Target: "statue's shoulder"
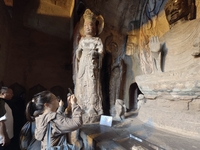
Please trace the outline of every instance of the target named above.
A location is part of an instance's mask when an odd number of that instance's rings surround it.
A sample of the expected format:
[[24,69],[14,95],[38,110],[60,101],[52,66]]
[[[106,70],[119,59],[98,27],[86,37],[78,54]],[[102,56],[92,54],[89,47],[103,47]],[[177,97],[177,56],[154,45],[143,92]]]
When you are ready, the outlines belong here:
[[100,37],[94,37],[95,39],[95,41],[97,41],[101,43],[102,43],[102,41]]
[[174,40],[178,39],[185,38],[185,36],[190,35],[193,33],[196,34],[194,33],[199,33],[200,31],[200,18],[192,20],[182,23],[183,24],[178,24],[173,27],[166,32],[161,36],[160,41],[162,44],[165,40],[165,42],[168,40]]

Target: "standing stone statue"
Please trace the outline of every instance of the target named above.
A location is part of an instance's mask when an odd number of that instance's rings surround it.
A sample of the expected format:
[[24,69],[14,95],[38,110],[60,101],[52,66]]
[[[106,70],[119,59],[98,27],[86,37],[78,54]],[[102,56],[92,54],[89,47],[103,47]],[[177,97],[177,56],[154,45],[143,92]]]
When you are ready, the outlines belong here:
[[94,122],[99,121],[100,115],[103,114],[102,103],[102,93],[101,88],[100,75],[102,64],[102,59],[104,55],[103,46],[101,39],[97,37],[101,32],[103,28],[103,20],[102,16],[96,16],[91,10],[87,9],[86,9],[83,15],[82,22],[83,28],[79,29],[82,36],[79,42],[78,47],[76,51],[75,66],[76,73],[75,78],[76,79],[75,84],[75,93],[79,104],[83,110],[83,119],[84,123],[90,123]]
[[123,64],[124,66],[122,58],[119,56],[118,56],[113,63],[111,67],[111,73],[109,89],[110,103],[110,115],[114,117],[116,113],[116,112],[115,106],[116,100],[122,98],[122,91],[121,93],[122,89],[122,81],[124,69]]
[[114,120],[123,121],[125,118],[126,106],[125,108],[124,101],[120,99],[116,99],[115,106],[116,113],[114,117]]

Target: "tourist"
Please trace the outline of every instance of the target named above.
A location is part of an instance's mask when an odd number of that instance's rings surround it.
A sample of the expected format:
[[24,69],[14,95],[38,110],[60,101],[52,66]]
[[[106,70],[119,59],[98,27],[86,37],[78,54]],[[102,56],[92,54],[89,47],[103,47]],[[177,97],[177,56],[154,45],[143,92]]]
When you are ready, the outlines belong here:
[[76,96],[72,95],[68,97],[68,105],[71,105],[72,110],[72,114],[71,118],[68,118],[64,113],[63,115],[64,110],[63,105],[64,107],[64,103],[60,100],[52,93],[48,91],[44,91],[35,95],[33,99],[27,105],[26,110],[26,114],[27,118],[31,118],[35,119],[36,128],[35,129],[35,138],[40,141],[41,141],[41,150],[45,150],[47,147],[47,132],[49,124],[50,122],[51,124],[51,146],[57,146],[63,144],[63,141],[67,141],[66,136],[67,138],[66,134],[77,129],[81,127],[82,123],[82,120],[81,109],[78,104],[77,106],[76,100],[77,102]]

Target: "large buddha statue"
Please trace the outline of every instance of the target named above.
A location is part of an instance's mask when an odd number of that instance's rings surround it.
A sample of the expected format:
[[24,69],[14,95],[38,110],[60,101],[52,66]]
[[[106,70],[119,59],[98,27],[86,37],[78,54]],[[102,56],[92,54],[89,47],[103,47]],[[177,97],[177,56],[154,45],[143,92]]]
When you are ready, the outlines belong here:
[[[170,30],[164,34],[161,38],[153,37],[150,40],[149,46],[152,53],[158,54],[154,56],[155,58],[157,66],[162,68],[158,68],[164,72],[158,72],[154,74],[145,75],[137,76],[136,81],[144,94],[149,95],[153,95],[157,96],[163,92],[166,94],[171,96],[176,95],[176,98],[180,96],[186,95],[191,93],[192,88],[186,92],[183,89],[189,88],[185,85],[184,85],[186,81],[190,80],[192,81],[199,80],[198,72],[193,70],[200,68],[199,66],[200,60],[198,56],[199,55],[200,37],[200,19],[195,19],[195,5],[194,0],[169,0],[165,6],[165,10],[166,18],[170,26]],[[183,91],[177,92],[172,90],[175,88],[179,89],[182,88]],[[196,85],[188,84],[194,88]],[[180,82],[182,86],[177,83]],[[158,53],[162,53],[159,56]],[[158,56],[160,57],[158,60]]]
[[[195,8],[194,1],[182,0],[169,0],[165,6],[165,10],[166,18],[169,24],[170,28],[170,30],[166,33],[159,39],[157,38],[159,37],[152,37],[150,40],[149,46],[152,53],[152,57],[154,58],[154,66],[157,70],[161,70],[165,72],[168,71],[173,70],[177,70],[181,68],[185,68],[185,67],[190,65],[193,63],[194,59],[190,54],[194,54],[195,48],[196,47],[194,41],[198,36],[198,31],[199,31],[198,27],[199,21],[197,20],[189,21],[195,18]],[[161,52],[164,55],[160,56]],[[160,60],[158,57],[161,57]]]
[[[161,65],[160,65],[162,72],[158,71],[151,74],[141,75],[136,77],[137,84],[144,96],[143,102],[140,108],[138,117],[144,122],[148,123],[148,124],[183,134],[200,136],[199,127],[200,122],[199,118],[200,95],[199,97],[200,89],[200,59],[199,55],[200,45],[200,19],[193,19],[195,16],[194,0],[169,0],[165,7],[165,12],[168,23],[169,21],[170,29],[161,37],[152,37],[149,44],[150,50],[160,55],[155,55],[156,64],[160,63],[158,57],[160,56]],[[138,101],[142,103],[142,100]]]

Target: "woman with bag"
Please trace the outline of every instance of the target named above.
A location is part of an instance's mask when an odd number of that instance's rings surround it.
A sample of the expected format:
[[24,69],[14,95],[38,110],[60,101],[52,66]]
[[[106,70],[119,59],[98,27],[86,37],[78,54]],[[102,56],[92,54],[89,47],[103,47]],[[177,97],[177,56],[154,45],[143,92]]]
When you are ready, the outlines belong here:
[[35,118],[36,127],[35,130],[35,138],[40,141],[41,141],[41,150],[59,149],[62,150],[73,149],[73,145],[67,144],[67,137],[66,133],[68,133],[80,128],[82,124],[82,115],[80,106],[76,104],[76,96],[72,95],[68,97],[68,105],[71,105],[72,116],[73,117],[69,118],[64,114],[63,115],[64,109],[64,103],[57,98],[54,94],[48,91],[44,91],[34,96],[34,98],[27,104],[26,111],[26,116],[31,118]]

